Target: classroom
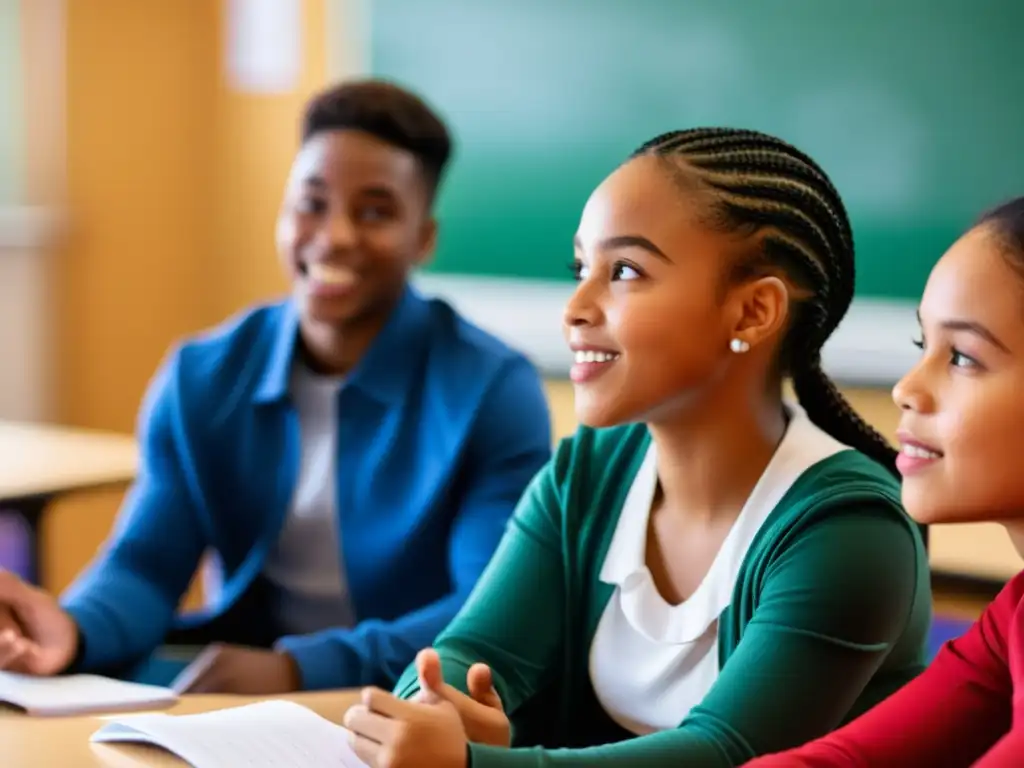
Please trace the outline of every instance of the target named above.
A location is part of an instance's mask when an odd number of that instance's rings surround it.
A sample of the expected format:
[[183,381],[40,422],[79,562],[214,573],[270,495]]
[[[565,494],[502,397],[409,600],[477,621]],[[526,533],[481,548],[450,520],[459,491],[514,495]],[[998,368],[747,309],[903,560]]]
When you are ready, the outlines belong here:
[[[779,2],[540,0],[484,3],[474,0],[4,0],[0,10],[0,169],[0,710],[3,766],[324,765],[416,767],[416,761],[375,762],[349,738],[349,709],[373,710],[361,688],[387,689],[400,701],[429,693],[413,653],[438,641],[445,674],[473,663],[441,648],[450,619],[500,622],[482,595],[473,603],[475,580],[499,581],[489,556],[527,548],[573,551],[567,532],[610,546],[583,523],[521,523],[516,543],[506,538],[531,498],[566,498],[578,452],[616,430],[627,447],[641,416],[613,420],[583,395],[587,372],[620,357],[600,350],[604,316],[584,302],[586,222],[640,144],[667,132],[718,126],[781,137],[825,168],[849,216],[857,270],[849,309],[814,356],[856,416],[899,450],[901,413],[892,389],[920,364],[921,296],[936,263],[990,207],[1024,193],[1020,124],[1019,8],[993,0],[968,4]],[[302,260],[341,230],[315,228],[310,189],[334,189],[330,170],[302,179],[303,167],[356,151],[322,137],[369,131],[328,89],[363,81],[393,83],[425,101],[452,134],[450,160],[438,137],[399,146],[426,169],[425,209],[439,224],[411,245],[379,224],[368,251],[383,256],[367,282],[386,304],[403,248],[417,250],[394,314],[352,324],[358,354],[327,338],[307,380],[288,367],[316,345],[295,330],[331,325],[309,308],[343,293],[350,276]],[[1002,522],[967,516],[928,524],[920,593],[929,595],[921,652],[930,660],[963,635],[1022,570],[1022,559]],[[73,652],[49,673],[25,673],[5,632],[29,633],[6,577],[23,588],[62,598]],[[648,708],[617,715],[609,702],[633,690],[629,680],[575,681],[599,653],[564,642],[565,691],[583,684],[594,710],[641,741],[660,727]],[[693,160],[739,209],[755,192],[727,186],[711,133],[693,138]],[[685,327],[652,334],[633,330],[645,350],[708,346]],[[349,459],[353,475],[330,503],[317,449]],[[233,611],[266,583],[279,633]],[[197,511],[188,518],[118,517],[120,511],[185,500]],[[303,387],[328,393],[320,406],[277,418],[278,405]],[[125,671],[159,644],[178,678]],[[605,446],[608,468],[587,513],[612,502],[617,449]],[[105,592],[133,605],[136,638],[102,605]],[[469,750],[464,766],[553,765]],[[374,216],[412,216],[407,199],[387,200],[377,185]],[[405,168],[370,146],[365,166],[400,177]],[[351,635],[314,647],[301,636],[348,623]],[[592,594],[580,586],[579,601],[551,608],[554,624],[580,613]],[[573,573],[582,580],[600,567],[581,543]],[[335,510],[313,522],[296,511],[304,498]],[[450,517],[465,498],[498,519]],[[645,370],[652,391],[672,376],[668,362]],[[720,748],[721,765],[745,765],[745,747]],[[608,753],[564,760],[566,765],[618,765]],[[137,576],[196,559],[187,576]],[[161,713],[126,736],[130,712]],[[598,748],[586,730],[556,746]],[[169,490],[161,473],[178,462],[180,488]],[[742,356],[752,345],[736,337],[722,359]],[[736,173],[754,184],[775,165]],[[142,605],[173,600],[175,618]],[[493,649],[530,667],[526,650]],[[102,676],[105,685],[71,680],[82,670]],[[663,492],[653,469],[649,515]],[[515,717],[505,737],[527,744]],[[255,406],[237,416],[251,381]],[[289,669],[273,667],[270,655],[293,657]],[[296,298],[315,277],[324,291]],[[803,385],[784,383],[787,404]],[[257,380],[255,356],[271,361]],[[509,586],[511,606],[528,599]],[[356,637],[355,614],[371,629]],[[160,547],[133,550],[146,536]]]

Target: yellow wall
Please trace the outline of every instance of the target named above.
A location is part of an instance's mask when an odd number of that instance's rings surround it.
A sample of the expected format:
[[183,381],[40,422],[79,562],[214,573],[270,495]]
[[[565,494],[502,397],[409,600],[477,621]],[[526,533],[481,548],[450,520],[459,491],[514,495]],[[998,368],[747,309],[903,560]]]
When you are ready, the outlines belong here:
[[[66,179],[67,232],[54,263],[52,292],[55,321],[56,419],[69,424],[131,431],[145,386],[169,345],[182,335],[216,322],[248,303],[277,293],[282,287],[274,257],[273,227],[278,201],[296,143],[300,107],[309,94],[324,83],[326,72],[324,0],[303,0],[304,64],[300,86],[291,94],[274,96],[231,93],[222,79],[224,3],[217,0],[104,0],[101,13],[92,2],[63,2],[66,47],[64,108],[66,113],[65,134],[39,134],[34,153],[42,178]],[[108,531],[122,494],[118,490],[70,497],[57,504],[44,531],[47,550],[44,577],[51,588],[61,589],[91,556]],[[46,24],[54,0],[22,0],[27,30]],[[53,40],[25,34],[27,61],[51,60]],[[42,123],[48,108],[35,101],[28,120]],[[54,169],[58,139],[66,142],[66,162]]]

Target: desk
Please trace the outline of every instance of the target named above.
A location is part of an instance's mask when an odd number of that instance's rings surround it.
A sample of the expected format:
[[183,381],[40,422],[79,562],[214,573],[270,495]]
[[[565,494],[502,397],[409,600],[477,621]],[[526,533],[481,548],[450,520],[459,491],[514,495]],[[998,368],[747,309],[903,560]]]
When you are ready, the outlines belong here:
[[27,579],[38,584],[41,559],[39,536],[39,524],[50,500],[63,493],[126,483],[134,479],[138,461],[136,443],[132,436],[98,431],[25,423],[0,421],[0,518],[16,519],[25,529],[30,543],[30,562],[26,564]]
[[[88,739],[103,723],[106,717],[31,718],[11,710],[0,710],[0,763],[6,768],[92,768],[96,767],[117,768],[180,767],[187,764],[163,750],[143,745],[121,744],[91,744]],[[281,697],[304,705],[326,718],[340,724],[346,710],[357,701],[358,693],[354,691],[300,693]],[[174,714],[193,714],[258,702],[262,697],[214,695],[186,696],[174,707],[163,711]]]

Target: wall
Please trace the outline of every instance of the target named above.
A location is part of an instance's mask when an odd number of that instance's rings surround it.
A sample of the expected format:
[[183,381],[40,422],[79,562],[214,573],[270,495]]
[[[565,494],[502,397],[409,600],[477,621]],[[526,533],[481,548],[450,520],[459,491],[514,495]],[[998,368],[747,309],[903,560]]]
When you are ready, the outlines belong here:
[[[64,423],[125,431],[133,429],[137,408],[151,375],[168,348],[178,337],[214,323],[248,303],[273,295],[281,289],[273,248],[273,225],[280,194],[296,144],[299,110],[307,95],[324,81],[325,59],[323,0],[303,0],[303,74],[295,91],[277,96],[231,93],[223,79],[225,3],[206,0],[105,0],[102,15],[88,3],[65,1],[63,23],[66,42],[66,235],[52,271],[56,330],[54,416]],[[121,491],[73,496],[57,505],[44,532],[47,549],[46,583],[55,590],[65,586],[105,537],[121,499]]]
[[891,384],[917,356],[908,340],[916,331],[914,308],[932,264],[981,210],[1018,191],[1024,165],[1016,134],[1024,109],[1007,95],[1024,89],[1024,69],[1015,65],[1024,6],[983,0],[984,13],[964,5],[870,0],[836,6],[810,0],[781,0],[768,6],[758,0],[639,0],[631,4],[582,0],[485,3],[474,0],[374,0],[370,3],[370,70],[422,90],[445,115],[461,143],[440,200],[444,228],[429,284],[481,323],[521,347],[552,374],[566,375],[570,355],[549,325],[572,288],[567,262],[580,210],[593,187],[643,140],[669,130],[702,125],[730,125],[763,130],[787,138],[821,161],[843,194],[856,233],[858,302],[823,354],[826,370],[847,382]]

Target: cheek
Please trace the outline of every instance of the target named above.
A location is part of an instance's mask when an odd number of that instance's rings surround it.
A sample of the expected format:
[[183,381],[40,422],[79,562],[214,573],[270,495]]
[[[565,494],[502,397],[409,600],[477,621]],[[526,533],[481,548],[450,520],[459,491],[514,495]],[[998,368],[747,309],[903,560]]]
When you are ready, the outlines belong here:
[[290,257],[302,241],[302,227],[299,217],[290,213],[285,213],[278,217],[275,230],[275,239],[279,255],[283,258]]
[[945,456],[936,466],[936,472],[927,471],[904,482],[904,497],[908,512],[923,522],[960,522],[989,520],[1010,514],[1024,514],[1024,476],[1018,456],[1020,437],[1024,430],[1024,411],[1018,405],[1017,387],[1007,382],[1007,386],[979,388],[971,397],[961,398],[958,404],[942,403],[943,411],[952,415],[944,419],[941,411],[936,421]]
[[609,323],[618,326],[617,340],[628,357],[629,368],[637,371],[644,370],[652,383],[673,381],[676,386],[684,386],[709,375],[720,362],[727,342],[719,337],[720,308],[710,302],[689,301],[686,296],[666,295],[639,297],[637,301],[624,303],[617,317],[609,314]]

